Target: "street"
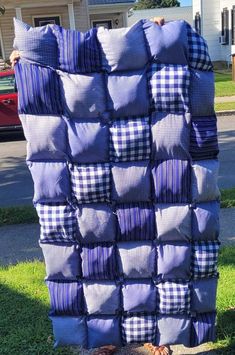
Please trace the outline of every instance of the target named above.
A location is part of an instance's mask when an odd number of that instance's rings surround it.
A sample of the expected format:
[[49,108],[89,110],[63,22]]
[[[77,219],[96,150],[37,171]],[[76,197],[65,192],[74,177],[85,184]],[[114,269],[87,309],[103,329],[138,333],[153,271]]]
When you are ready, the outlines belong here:
[[[10,134],[1,134],[0,139],[0,207],[32,204],[33,186],[31,176],[25,163],[26,143],[21,133],[12,133]],[[220,152],[219,158],[220,160],[220,167],[218,183],[220,188],[230,188],[235,186],[235,115],[231,116],[218,117],[218,125]]]

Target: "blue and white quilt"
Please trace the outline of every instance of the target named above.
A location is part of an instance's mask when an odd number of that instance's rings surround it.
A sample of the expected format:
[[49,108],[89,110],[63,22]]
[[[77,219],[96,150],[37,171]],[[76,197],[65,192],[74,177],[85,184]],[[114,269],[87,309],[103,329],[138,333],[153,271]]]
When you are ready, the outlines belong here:
[[147,20],[140,21],[131,27],[111,30],[100,28],[83,33],[53,25],[33,28],[15,19],[15,48],[20,50],[21,58],[15,68],[19,99],[19,112],[27,142],[27,163],[34,182],[34,202],[41,224],[40,244],[44,254],[46,266],[46,279],[51,301],[50,317],[52,321],[56,346],[75,345],[92,348],[108,344],[119,346],[134,342],[151,342],[158,345],[182,343],[190,348],[215,339],[215,304],[218,275],[217,268],[219,221],[219,191],[217,186],[218,154],[216,119],[214,108],[214,81],[212,67],[205,41],[184,21],[170,22],[161,27]]

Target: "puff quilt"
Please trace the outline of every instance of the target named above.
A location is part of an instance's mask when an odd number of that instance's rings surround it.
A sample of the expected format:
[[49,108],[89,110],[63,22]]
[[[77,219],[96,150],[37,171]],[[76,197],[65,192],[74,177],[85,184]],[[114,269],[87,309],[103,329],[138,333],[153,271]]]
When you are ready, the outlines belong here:
[[51,301],[50,318],[53,324],[55,346],[80,345],[87,349],[109,344],[120,346],[133,342],[151,342],[157,345],[180,343],[192,347],[215,339],[215,303],[218,274],[217,269],[219,222],[219,191],[217,186],[218,154],[216,119],[214,108],[214,83],[212,67],[205,41],[184,21],[170,22],[161,27],[147,20],[140,21],[131,27],[111,30],[100,28],[83,33],[53,25],[33,28],[15,19],[15,48],[21,51],[21,59],[15,67],[19,99],[19,112],[27,142],[27,163],[34,182],[34,203],[39,216],[41,228],[40,243],[46,262],[46,279]]

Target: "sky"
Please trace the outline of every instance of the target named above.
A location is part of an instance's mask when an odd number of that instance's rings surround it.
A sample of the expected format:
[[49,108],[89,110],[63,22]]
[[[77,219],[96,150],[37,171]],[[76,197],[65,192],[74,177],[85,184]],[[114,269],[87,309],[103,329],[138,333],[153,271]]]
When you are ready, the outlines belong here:
[[181,4],[181,6],[191,6],[192,4],[192,0],[179,0]]

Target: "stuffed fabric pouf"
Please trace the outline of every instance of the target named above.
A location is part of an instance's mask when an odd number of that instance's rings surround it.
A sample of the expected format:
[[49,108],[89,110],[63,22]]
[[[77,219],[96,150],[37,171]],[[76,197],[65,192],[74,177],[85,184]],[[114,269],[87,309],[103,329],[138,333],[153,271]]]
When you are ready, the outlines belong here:
[[19,105],[19,114],[27,141],[27,163],[34,182],[34,203],[41,227],[40,244],[45,258],[46,278],[50,299],[50,314],[56,346],[78,346],[90,349],[106,345],[122,346],[126,344],[150,342],[156,345],[182,344],[193,347],[215,339],[216,295],[218,275],[217,263],[219,246],[219,203],[220,195],[217,182],[219,164],[216,116],[214,110],[214,77],[206,41],[184,21],[173,21],[161,26],[147,20],[141,20],[131,27],[116,29],[93,28],[85,33],[52,25],[33,28],[16,19],[14,47],[20,51],[20,59],[15,66]]

